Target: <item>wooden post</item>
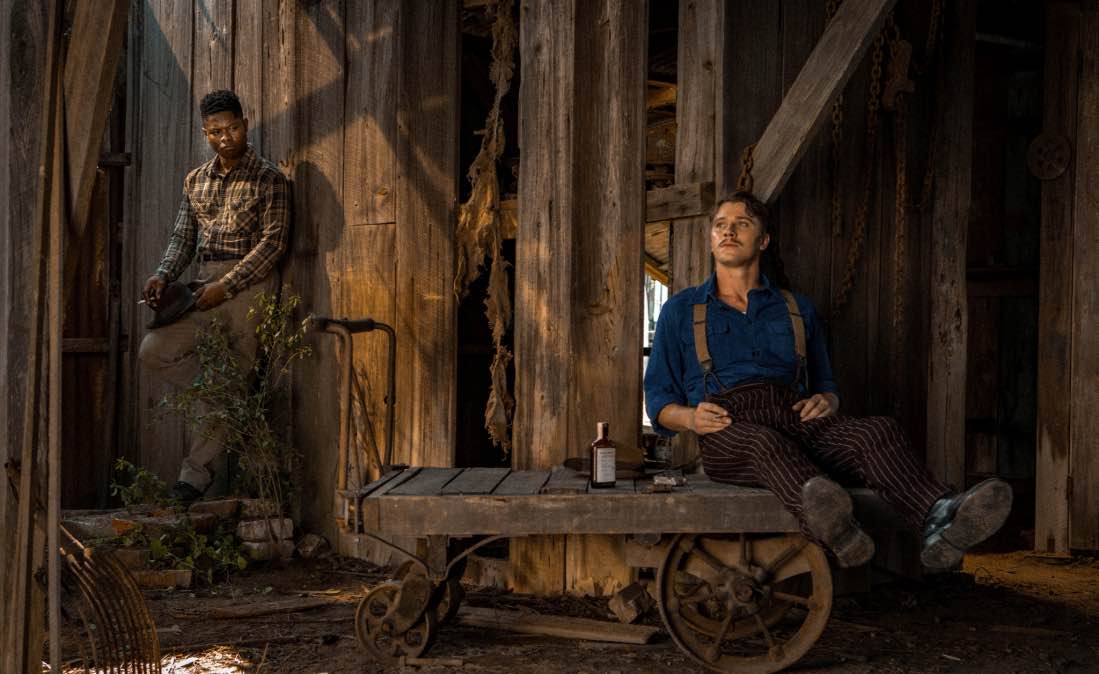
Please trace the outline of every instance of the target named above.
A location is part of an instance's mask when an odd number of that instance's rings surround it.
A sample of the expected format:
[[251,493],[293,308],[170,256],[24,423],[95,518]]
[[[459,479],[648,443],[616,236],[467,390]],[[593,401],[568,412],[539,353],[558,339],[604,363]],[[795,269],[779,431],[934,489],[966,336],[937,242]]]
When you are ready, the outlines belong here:
[[455,453],[456,423],[456,337],[457,303],[453,290],[456,249],[454,234],[457,210],[460,58],[460,2],[452,0],[428,3],[402,3],[400,23],[400,65],[397,87],[398,160],[396,214],[396,312],[399,367],[394,459],[424,466],[453,466]]
[[971,190],[974,59],[976,11],[974,3],[954,3],[947,12],[939,88],[942,103],[937,112],[939,170],[936,176],[932,218],[930,268],[930,340],[927,417],[927,466],[937,478],[958,488],[965,487],[965,409],[967,338],[966,248]]
[[[609,1],[531,0],[522,3],[520,47],[523,77],[520,99],[521,131],[520,225],[517,239],[515,468],[555,466],[568,456],[581,456],[593,438],[595,420],[609,420],[613,437],[624,448],[637,446],[640,423],[640,350],[642,267],[642,226],[646,215],[643,173],[645,90],[646,11]],[[528,591],[560,591],[561,587],[609,590],[631,580],[616,539],[569,538],[563,569],[547,553],[559,554],[556,541],[543,553],[528,556],[542,561],[539,568],[520,568],[527,555],[513,551],[517,589]]]
[[1061,404],[1072,404],[1071,433],[1070,548],[1099,551],[1099,453],[1096,449],[1096,439],[1099,435],[1099,417],[1092,409],[1099,386],[1099,273],[1096,262],[1099,257],[1099,111],[1099,25],[1099,12],[1093,4],[1085,6],[1080,27],[1080,69],[1078,73],[1077,129],[1076,134],[1073,256],[1071,396]]
[[[1042,551],[1064,553],[1069,551],[1069,468],[1073,412],[1071,355],[1072,336],[1073,232],[1076,174],[1075,155],[1063,174],[1042,184],[1042,212],[1040,256],[1036,467],[1035,548]],[[1046,56],[1044,78],[1045,95],[1044,134],[1063,136],[1071,147],[1076,147],[1080,34],[1082,17],[1078,5],[1070,3],[1049,3],[1046,7]]]

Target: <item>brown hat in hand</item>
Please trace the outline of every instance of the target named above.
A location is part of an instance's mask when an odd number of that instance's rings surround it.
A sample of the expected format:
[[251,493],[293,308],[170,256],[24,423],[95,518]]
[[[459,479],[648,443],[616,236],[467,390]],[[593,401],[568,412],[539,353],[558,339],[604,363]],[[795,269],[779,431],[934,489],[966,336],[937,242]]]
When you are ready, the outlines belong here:
[[166,285],[161,291],[157,307],[153,320],[146,325],[146,329],[156,329],[173,323],[177,321],[194,308],[195,302],[192,290],[189,285],[179,281],[175,281]]

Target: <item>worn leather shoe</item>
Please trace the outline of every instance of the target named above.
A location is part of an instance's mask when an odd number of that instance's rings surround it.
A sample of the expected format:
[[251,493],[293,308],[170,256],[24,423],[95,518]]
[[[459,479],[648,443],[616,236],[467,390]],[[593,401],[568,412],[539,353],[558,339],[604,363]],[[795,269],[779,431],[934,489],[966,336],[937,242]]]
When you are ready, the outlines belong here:
[[823,476],[817,476],[806,482],[802,489],[802,499],[803,515],[806,526],[815,537],[832,551],[841,566],[847,568],[863,565],[873,558],[875,551],[874,542],[861,528],[853,515],[853,503],[847,491],[834,481]]
[[182,481],[177,481],[169,491],[169,498],[177,502],[183,506],[188,506],[202,496],[202,492],[189,483]]
[[933,569],[951,569],[959,565],[967,549],[987,539],[1003,525],[1010,512],[1013,496],[1010,486],[1004,481],[994,478],[985,480],[962,493],[940,499],[933,505],[925,519],[921,555],[921,561],[924,566]]

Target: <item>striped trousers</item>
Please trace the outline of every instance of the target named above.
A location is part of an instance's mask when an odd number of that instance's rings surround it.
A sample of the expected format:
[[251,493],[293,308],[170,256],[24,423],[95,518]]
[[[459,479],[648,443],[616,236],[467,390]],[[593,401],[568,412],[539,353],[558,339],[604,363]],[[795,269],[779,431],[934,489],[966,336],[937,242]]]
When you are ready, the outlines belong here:
[[789,388],[769,383],[749,383],[708,397],[707,401],[721,406],[729,412],[732,423],[723,430],[699,437],[704,470],[714,481],[749,486],[762,486],[774,492],[786,508],[802,522],[801,487],[812,477],[824,474],[846,486],[865,486],[873,490],[899,513],[913,532],[920,533],[926,516],[934,502],[953,491],[934,479],[911,451],[908,440],[896,420],[890,417],[848,417],[836,415],[802,422],[792,407],[801,397]]

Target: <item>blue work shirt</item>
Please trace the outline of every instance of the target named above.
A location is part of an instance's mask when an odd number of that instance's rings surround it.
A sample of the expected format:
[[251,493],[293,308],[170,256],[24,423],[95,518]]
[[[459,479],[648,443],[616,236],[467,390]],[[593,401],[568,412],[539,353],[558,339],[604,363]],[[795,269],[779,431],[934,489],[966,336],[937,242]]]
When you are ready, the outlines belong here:
[[[708,395],[720,392],[720,387],[711,375],[707,391],[694,343],[693,304],[708,304],[706,321],[707,343],[712,361],[712,372],[726,389],[754,380],[769,380],[793,383],[798,374],[792,323],[784,297],[765,275],[760,276],[762,287],[749,291],[747,313],[742,313],[717,299],[716,277],[712,275],[704,284],[683,290],[669,299],[661,310],[644,379],[646,407],[654,429],[667,436],[675,433],[658,423],[659,412],[670,403],[694,407]],[[814,393],[837,392],[837,387],[833,379],[822,322],[807,297],[794,293],[805,324],[807,368],[810,391]],[[797,382],[800,393],[807,394],[803,382]]]

